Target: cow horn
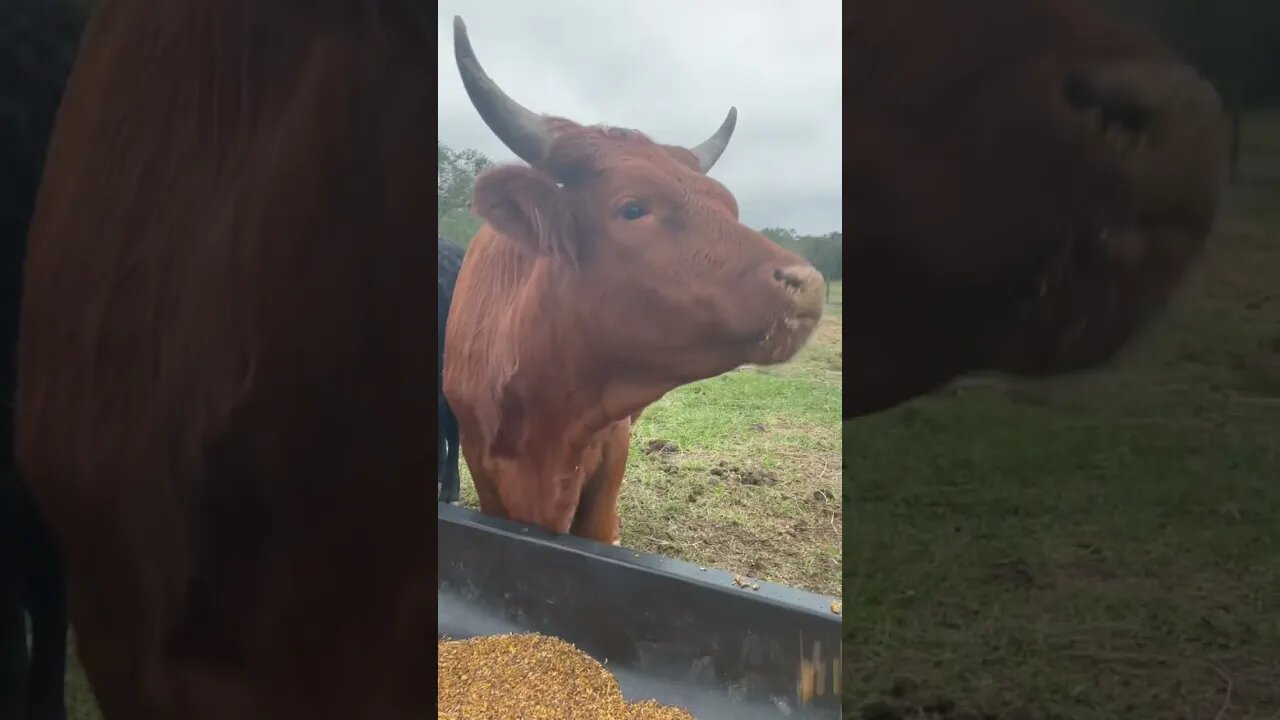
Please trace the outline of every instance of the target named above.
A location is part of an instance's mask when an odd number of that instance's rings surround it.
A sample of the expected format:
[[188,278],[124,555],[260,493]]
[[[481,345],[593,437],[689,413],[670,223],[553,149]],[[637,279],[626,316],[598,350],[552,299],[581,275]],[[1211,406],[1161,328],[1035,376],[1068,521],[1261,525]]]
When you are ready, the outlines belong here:
[[737,112],[736,107],[731,107],[725,119],[713,136],[697,146],[689,149],[697,159],[702,173],[706,174],[716,163],[727,146],[736,126]]
[[475,56],[463,20],[455,15],[454,22],[455,59],[464,85],[471,102],[486,124],[511,151],[531,165],[537,166],[546,158],[551,139],[551,135],[546,118],[525,108],[503,92],[485,72]]

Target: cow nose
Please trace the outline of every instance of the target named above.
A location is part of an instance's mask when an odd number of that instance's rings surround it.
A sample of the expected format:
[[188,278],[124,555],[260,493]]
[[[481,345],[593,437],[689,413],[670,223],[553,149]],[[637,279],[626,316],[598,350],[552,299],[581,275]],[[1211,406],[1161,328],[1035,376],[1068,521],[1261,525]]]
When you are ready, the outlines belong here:
[[817,318],[821,316],[824,302],[824,279],[821,273],[811,265],[792,265],[775,269],[772,276],[792,298],[795,308],[795,314],[799,317]]
[[1062,88],[1065,104],[1081,119],[1084,132],[1093,140],[1095,148],[1110,148],[1097,156],[1114,161],[1139,217],[1159,217],[1165,225],[1172,218],[1197,230],[1192,236],[1200,239],[1215,215],[1220,193],[1221,149],[1223,117],[1221,100],[1214,88],[1188,65],[1171,61],[1126,61],[1078,71],[1069,76]]
[[779,268],[774,271],[774,279],[781,282],[789,288],[793,289],[798,288],[803,284],[806,274],[806,270],[813,270],[805,266],[787,266],[789,267]]
[[1179,62],[1157,61],[1128,61],[1097,67],[1076,69],[1065,78],[1062,87],[1063,98],[1069,106],[1089,120],[1099,135],[1122,151],[1140,148],[1156,139],[1179,144],[1186,141],[1186,135],[1200,135],[1202,127],[1213,129],[1221,113],[1220,99],[1213,87],[1190,66]]

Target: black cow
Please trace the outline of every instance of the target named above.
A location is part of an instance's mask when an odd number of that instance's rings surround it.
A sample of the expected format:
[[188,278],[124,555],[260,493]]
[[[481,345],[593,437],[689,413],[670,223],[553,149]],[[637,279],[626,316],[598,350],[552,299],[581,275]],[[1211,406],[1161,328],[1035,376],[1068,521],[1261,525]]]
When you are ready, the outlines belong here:
[[[0,392],[5,408],[0,421],[0,718],[20,720],[63,720],[66,716],[64,694],[68,622],[65,578],[60,549],[44,516],[14,467],[12,402],[16,378],[15,358],[26,238],[54,119],[85,23],[81,0],[5,0],[0,6],[0,254],[0,342],[7,346],[0,354]],[[26,619],[31,619],[31,644],[28,650]]]
[[465,249],[438,236],[438,393],[439,415],[438,446],[438,475],[439,497],[441,502],[457,503],[460,491],[458,422],[446,400],[442,389],[443,375],[445,330],[455,283],[463,261]]

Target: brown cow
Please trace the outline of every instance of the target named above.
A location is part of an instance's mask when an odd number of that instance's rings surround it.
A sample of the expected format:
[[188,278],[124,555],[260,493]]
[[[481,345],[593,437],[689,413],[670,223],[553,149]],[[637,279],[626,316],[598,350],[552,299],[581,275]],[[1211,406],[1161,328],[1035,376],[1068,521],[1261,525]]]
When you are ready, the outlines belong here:
[[479,66],[460,18],[455,20],[455,54],[466,90],[483,120],[510,149],[532,165],[493,168],[477,179],[473,208],[487,223],[472,241],[456,285],[446,338],[445,393],[459,420],[462,448],[485,512],[607,542],[618,540],[616,503],[629,448],[630,422],[649,404],[679,385],[722,373],[744,363],[772,364],[788,360],[804,345],[823,312],[823,278],[810,264],[739,222],[735,197],[706,174],[726,147],[737,117],[733,109],[717,133],[693,150],[657,144],[635,131],[587,126],[531,113],[504,94]]
[[18,460],[64,547],[79,654],[105,716],[111,720],[403,719],[429,717],[433,696],[434,456],[426,436],[435,421],[431,324],[421,320],[431,303],[431,131],[436,109],[432,8],[419,0],[116,0],[96,4],[59,111],[29,238],[16,411]]
[[932,390],[964,372],[988,370],[1036,377],[1089,369],[1109,361],[1163,306],[1204,245],[1218,204],[1220,105],[1213,89],[1147,34],[1112,21],[1081,0],[864,0],[845,6],[845,135],[846,251],[843,329],[849,350],[844,376],[845,417],[875,412]]

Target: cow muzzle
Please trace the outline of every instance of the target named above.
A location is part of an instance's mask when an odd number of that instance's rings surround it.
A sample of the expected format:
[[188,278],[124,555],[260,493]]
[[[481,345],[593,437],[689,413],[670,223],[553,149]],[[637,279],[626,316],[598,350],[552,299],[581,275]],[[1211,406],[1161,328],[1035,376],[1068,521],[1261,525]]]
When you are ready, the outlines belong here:
[[792,308],[788,314],[791,321],[797,322],[810,321],[814,323],[821,319],[824,307],[825,293],[825,283],[823,275],[811,265],[792,265],[774,270],[773,279],[780,284],[782,291],[790,300]]
[[825,280],[821,273],[810,265],[797,264],[776,268],[771,275],[777,290],[781,293],[784,301],[784,308],[771,324],[756,347],[750,362],[760,365],[776,364],[788,361],[806,344],[822,317],[825,301]]
[[1215,89],[1190,66],[1174,61],[1143,61],[1115,63],[1074,71],[1065,79],[1062,90],[1066,103],[1120,171],[1138,216],[1161,216],[1166,223],[1171,215],[1203,227],[1216,211],[1220,183],[1221,137],[1224,118],[1220,99]]

